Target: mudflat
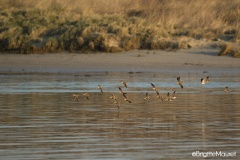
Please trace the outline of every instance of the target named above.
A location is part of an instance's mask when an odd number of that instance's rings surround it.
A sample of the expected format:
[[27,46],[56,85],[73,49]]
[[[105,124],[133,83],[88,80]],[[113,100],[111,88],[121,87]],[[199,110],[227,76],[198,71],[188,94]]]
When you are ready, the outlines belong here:
[[70,73],[93,72],[115,72],[138,72],[161,71],[167,71],[165,72],[180,70],[188,72],[195,70],[206,71],[213,70],[220,73],[234,72],[239,74],[240,64],[240,59],[227,56],[217,56],[219,49],[217,48],[211,48],[200,48],[186,49],[174,51],[150,50],[138,50],[116,53],[60,53],[38,54],[22,55],[24,54],[0,54],[0,72],[3,73]]

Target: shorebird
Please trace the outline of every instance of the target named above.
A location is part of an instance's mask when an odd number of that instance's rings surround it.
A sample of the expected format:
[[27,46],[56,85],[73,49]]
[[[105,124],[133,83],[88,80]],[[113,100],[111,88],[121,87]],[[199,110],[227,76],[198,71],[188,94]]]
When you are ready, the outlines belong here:
[[75,98],[73,99],[78,101],[80,96],[79,94],[72,94],[72,96]]
[[201,84],[205,84],[206,82],[204,78],[201,78]]
[[109,98],[114,100],[114,102],[112,103],[117,104],[118,110],[120,106],[120,104],[117,99],[115,95],[111,94],[111,96]]
[[85,96],[86,99],[89,99],[89,95],[90,96],[87,92],[82,95]]
[[100,93],[103,93],[103,89],[102,89],[101,85],[98,85],[98,89],[102,92]]
[[167,99],[168,101],[172,101],[172,97],[171,99],[170,94],[168,91],[167,95]]
[[158,98],[160,98],[163,102],[163,98],[159,93],[158,89],[156,89],[156,93]]
[[148,92],[146,92],[146,95],[144,99],[146,100],[150,100],[150,98],[148,94]]
[[226,86],[224,90],[224,92],[229,92],[230,91],[228,87]]
[[177,77],[178,84],[179,84],[181,88],[183,88],[183,84],[180,79],[180,75],[179,77]]
[[123,94],[124,100],[130,103],[132,102],[127,98],[126,94]]
[[209,79],[209,77],[208,75],[205,79],[206,83],[207,82],[211,81]]
[[176,99],[175,92],[176,94],[176,90],[174,90],[171,97],[172,99]]
[[126,82],[122,80],[121,82],[127,89],[127,85]]
[[120,93],[125,94],[126,94],[122,89],[120,86],[119,89]]
[[157,89],[157,87],[152,83],[151,82],[152,88],[155,92]]
[[117,100],[116,96],[112,94],[111,95],[109,98],[112,99]]
[[205,83],[209,82],[209,76],[208,76],[204,78],[201,78],[201,84],[207,84]]
[[175,89],[172,94],[171,96],[169,92],[167,94],[167,99],[165,100],[171,101],[175,99],[176,99],[175,93],[176,93]]

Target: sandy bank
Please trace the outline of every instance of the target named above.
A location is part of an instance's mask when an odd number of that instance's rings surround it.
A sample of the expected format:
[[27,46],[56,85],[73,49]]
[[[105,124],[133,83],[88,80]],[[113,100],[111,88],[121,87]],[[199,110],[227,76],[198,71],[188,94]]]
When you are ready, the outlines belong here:
[[77,53],[69,53],[47,54],[34,54],[30,55],[8,54],[0,54],[0,73],[18,73],[39,72],[71,73],[107,71],[130,72],[161,71],[172,71],[181,70],[187,72],[193,70],[206,71],[213,70],[221,72],[234,72],[239,73],[240,65],[240,59],[236,58],[229,57],[217,56],[219,49],[215,48],[204,48],[200,49],[191,49],[174,51],[148,50],[139,50],[112,54],[108,53],[81,54]]

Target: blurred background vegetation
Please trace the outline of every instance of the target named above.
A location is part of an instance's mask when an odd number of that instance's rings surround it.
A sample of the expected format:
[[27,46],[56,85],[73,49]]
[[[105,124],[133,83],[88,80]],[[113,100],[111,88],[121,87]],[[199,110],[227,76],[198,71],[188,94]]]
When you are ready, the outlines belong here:
[[[221,44],[234,46],[234,44],[239,44],[240,36],[239,30],[240,14],[240,0],[234,0],[169,0],[92,0],[0,0],[0,52],[15,52],[27,54],[32,53],[61,52],[66,51],[73,52],[86,51],[117,52],[135,49],[176,49],[193,47],[191,40],[207,40],[211,42],[217,42]],[[240,52],[234,47],[230,47],[234,50]]]

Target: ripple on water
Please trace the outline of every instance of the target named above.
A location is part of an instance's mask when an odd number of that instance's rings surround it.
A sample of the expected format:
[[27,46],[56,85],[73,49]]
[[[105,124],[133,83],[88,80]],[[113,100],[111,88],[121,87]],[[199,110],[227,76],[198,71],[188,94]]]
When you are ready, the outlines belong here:
[[[97,78],[93,76],[87,77],[89,81],[83,81],[87,78],[57,77],[47,78],[46,80],[42,77],[38,79],[36,76],[32,78],[21,76],[15,79],[11,76],[4,79],[0,86],[0,151],[0,157],[4,159],[150,159],[171,158],[192,159],[191,152],[198,151],[223,151],[230,152],[239,151],[240,117],[240,91],[239,84],[240,80],[235,78],[225,81],[220,77],[215,77],[209,84],[201,85],[197,82],[195,78],[184,79],[185,88],[181,89],[176,83],[175,78],[169,77],[164,77],[160,79],[152,77],[140,77],[129,78],[128,84],[132,87],[126,88],[123,87],[132,103],[124,101],[123,96],[119,93],[118,86],[121,86],[120,79],[116,77],[101,76]],[[150,81],[160,88],[160,92],[164,97],[164,102],[157,98],[155,93],[151,88]],[[171,92],[176,89],[176,99],[172,101],[166,101],[167,92]],[[120,104],[120,110],[109,97],[112,92],[116,95]],[[106,92],[104,94],[100,93],[96,86],[100,83]],[[77,101],[70,95],[73,93],[79,93],[81,98]],[[145,92],[149,92],[150,101],[144,101]],[[91,95],[89,100],[83,97],[83,92],[87,92]],[[223,90],[225,86],[229,86],[231,92],[226,93]]]

